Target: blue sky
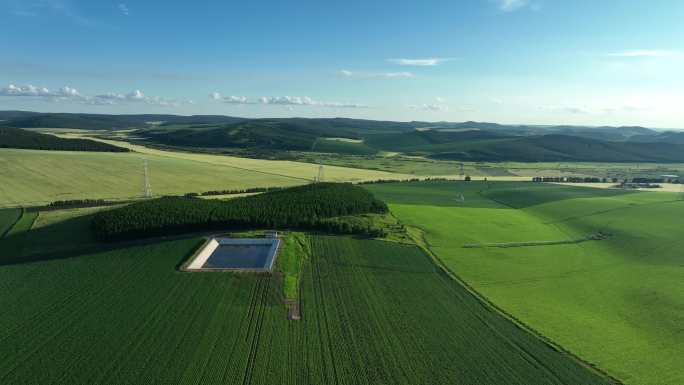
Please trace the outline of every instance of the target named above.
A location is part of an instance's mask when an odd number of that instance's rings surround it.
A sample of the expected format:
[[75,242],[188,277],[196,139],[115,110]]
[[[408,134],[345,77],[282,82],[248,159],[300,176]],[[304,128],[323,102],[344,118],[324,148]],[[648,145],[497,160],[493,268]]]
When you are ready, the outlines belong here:
[[294,116],[338,116],[395,120],[463,121],[470,120],[539,124],[640,125],[668,128],[684,128],[684,5],[682,1],[581,0],[347,1],[223,1],[181,2],[154,1],[0,0],[0,108],[63,112],[217,114],[253,117]]

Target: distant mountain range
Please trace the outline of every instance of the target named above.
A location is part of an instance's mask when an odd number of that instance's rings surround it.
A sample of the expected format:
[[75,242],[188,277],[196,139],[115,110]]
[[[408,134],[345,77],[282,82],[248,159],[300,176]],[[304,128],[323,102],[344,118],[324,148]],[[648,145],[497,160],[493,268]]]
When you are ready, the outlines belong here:
[[237,149],[255,152],[310,151],[366,155],[384,151],[398,152],[438,159],[482,161],[583,161],[626,162],[684,162],[684,131],[665,131],[636,126],[616,127],[510,125],[482,122],[401,122],[338,118],[313,118],[251,119],[217,115],[180,116],[176,115],[121,115],[46,113],[15,111],[0,111],[0,127],[23,128],[74,128],[96,130],[112,130],[135,129],[134,136],[148,143],[187,148],[214,148]]

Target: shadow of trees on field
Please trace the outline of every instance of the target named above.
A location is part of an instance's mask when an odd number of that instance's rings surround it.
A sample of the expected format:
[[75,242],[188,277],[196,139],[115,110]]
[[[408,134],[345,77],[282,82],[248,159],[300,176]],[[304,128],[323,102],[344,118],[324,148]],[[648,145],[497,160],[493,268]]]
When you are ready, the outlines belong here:
[[0,239],[0,266],[80,257],[80,256],[122,249],[156,243],[167,240],[185,239],[197,237],[197,234],[168,237],[163,237],[123,242],[101,242],[96,239],[90,226],[93,214],[69,219],[42,227],[6,236]]

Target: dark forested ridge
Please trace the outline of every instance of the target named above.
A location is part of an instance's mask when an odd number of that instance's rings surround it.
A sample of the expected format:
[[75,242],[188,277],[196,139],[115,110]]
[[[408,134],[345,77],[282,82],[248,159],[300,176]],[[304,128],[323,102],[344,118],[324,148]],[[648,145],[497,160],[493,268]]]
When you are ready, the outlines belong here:
[[128,149],[104,143],[86,139],[70,139],[62,138],[52,135],[39,133],[16,128],[6,127],[0,127],[0,148],[34,149],[43,150],[83,151],[110,152],[128,152]]
[[526,137],[514,137],[503,140],[490,140],[454,143],[452,148],[441,146],[442,151],[438,151],[428,155],[432,158],[443,160],[541,162],[556,161],[615,162],[661,162],[665,163],[684,162],[684,145],[673,143],[647,143],[602,141],[588,138],[554,134],[550,135]]
[[246,119],[219,115],[198,115],[188,116],[153,114],[121,115],[69,113],[42,113],[18,111],[0,111],[0,126],[20,128],[70,128],[96,130],[110,130],[147,127],[150,123],[161,124],[215,124],[234,123]]
[[482,122],[399,122],[341,118],[272,118],[252,119],[215,115],[178,116],[174,115],[118,115],[38,113],[18,111],[0,111],[0,127],[33,127],[78,128],[97,130],[134,129],[129,139],[149,144],[196,150],[222,151],[260,157],[287,156],[286,152],[318,152],[371,156],[382,151],[395,152],[441,159],[472,161],[570,161],[621,162],[684,162],[684,133],[676,131],[664,132],[637,126],[612,127],[570,126],[510,125]]
[[361,233],[373,235],[373,229],[352,227],[346,223],[338,223],[330,218],[367,213],[384,213],[388,211],[387,206],[365,189],[350,184],[321,183],[295,187],[226,201],[176,197],[168,197],[145,201],[96,214],[93,220],[93,228],[99,239],[106,240],[119,240],[161,235],[217,229],[226,230],[238,230],[258,228],[289,228],[310,229],[346,233]]

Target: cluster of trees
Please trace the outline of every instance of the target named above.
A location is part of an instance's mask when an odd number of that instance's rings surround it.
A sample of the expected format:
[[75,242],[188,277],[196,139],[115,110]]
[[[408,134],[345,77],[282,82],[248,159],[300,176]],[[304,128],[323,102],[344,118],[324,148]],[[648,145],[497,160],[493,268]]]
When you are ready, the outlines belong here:
[[225,230],[238,230],[254,228],[294,228],[370,235],[370,229],[335,222],[330,218],[367,213],[386,213],[388,209],[385,203],[377,199],[365,189],[350,184],[318,183],[279,190],[257,195],[225,201],[178,197],[169,197],[139,202],[120,208],[99,213],[94,216],[92,225],[97,237],[103,240],[121,240],[168,234],[218,229]]
[[544,182],[567,183],[617,183],[619,178],[615,178],[607,179],[609,178],[587,177],[533,177],[532,180],[534,182]]
[[419,182],[423,181],[425,182],[450,181],[450,179],[437,177],[433,177],[431,178],[423,178],[425,179],[415,178],[398,180],[394,179],[384,179],[370,180],[356,183],[360,185],[369,184],[382,184],[387,183],[410,182]]
[[[532,182],[539,182],[584,183],[630,183],[628,179],[621,181],[617,178],[579,177],[533,177]],[[640,177],[636,178],[632,178],[631,183],[639,184],[673,183],[677,184],[681,183],[679,179],[669,178],[643,178]]]
[[62,200],[51,202],[47,206],[51,208],[76,207],[85,207],[102,206],[107,204],[108,202],[102,199],[75,199],[73,200]]
[[631,183],[646,184],[668,183],[671,183],[678,184],[682,183],[679,179],[671,178],[633,178]]
[[185,196],[209,196],[226,195],[230,195],[248,193],[258,193],[275,191],[282,190],[284,187],[255,187],[253,188],[240,189],[224,190],[216,190],[208,191],[200,193],[189,193]]
[[39,133],[11,127],[0,127],[0,148],[36,149],[41,150],[83,151],[114,152],[128,152],[128,149],[119,147],[104,143],[86,139],[70,139],[62,138],[52,135]]
[[387,233],[385,229],[380,227],[376,227],[368,223],[363,224],[348,220],[345,218],[332,218],[328,219],[323,219],[316,227],[315,229],[331,233],[346,234],[355,234],[378,238],[386,237]]

